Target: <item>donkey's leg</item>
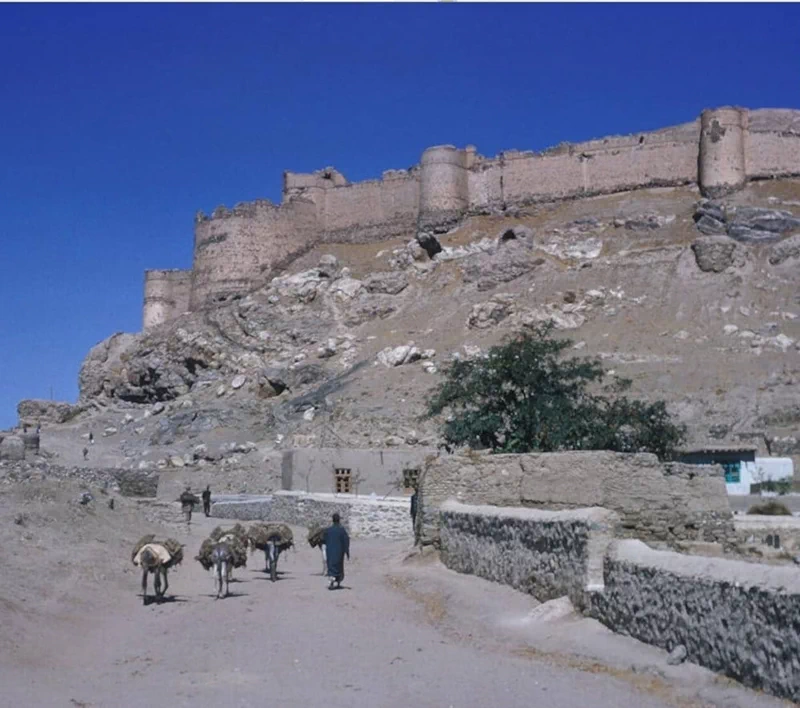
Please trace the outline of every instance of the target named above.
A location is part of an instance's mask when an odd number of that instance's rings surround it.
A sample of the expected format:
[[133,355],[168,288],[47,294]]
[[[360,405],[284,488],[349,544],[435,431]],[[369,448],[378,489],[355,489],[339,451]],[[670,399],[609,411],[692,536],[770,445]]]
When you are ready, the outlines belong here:
[[162,598],[161,583],[161,568],[156,568],[154,572],[154,589],[157,602],[160,602]]
[[162,593],[162,595],[165,595],[169,586],[168,581],[168,569],[165,567],[162,568],[163,574],[163,579],[164,585]]
[[143,568],[142,571],[142,584],[141,582],[142,588],[143,602],[146,606],[147,602],[147,582],[148,572],[147,568]]
[[321,547],[322,565],[322,574],[324,577],[327,573],[327,559],[326,548],[324,544],[321,544],[320,549]]
[[[224,597],[227,597],[229,594],[229,564],[227,560],[222,562],[222,576],[224,576],[225,588]],[[221,576],[220,585],[220,592],[222,592],[222,578]]]

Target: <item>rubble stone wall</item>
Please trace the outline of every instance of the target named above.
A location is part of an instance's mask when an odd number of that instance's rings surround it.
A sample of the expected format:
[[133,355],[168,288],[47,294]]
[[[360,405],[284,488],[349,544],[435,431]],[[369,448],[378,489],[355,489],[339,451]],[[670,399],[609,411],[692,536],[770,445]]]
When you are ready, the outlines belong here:
[[793,568],[653,550],[639,540],[613,540],[618,520],[616,514],[600,508],[555,512],[485,506],[470,506],[450,501],[441,506],[441,558],[449,568],[515,587],[543,601],[567,595],[576,607],[613,630],[670,651],[682,644],[689,660],[737,680],[753,688],[796,701],[800,700],[800,574]]
[[613,630],[669,650],[683,644],[689,660],[735,679],[748,686],[796,701],[800,700],[800,626],[797,621],[800,611],[800,576],[795,568],[762,565],[725,559],[684,556],[673,552],[657,551],[634,539],[614,543],[605,562],[603,593],[593,594],[590,614]]
[[588,601],[587,594],[602,588],[603,559],[618,520],[614,513],[598,508],[556,512],[486,506],[469,506],[450,501],[441,508],[441,559],[446,566],[459,572],[472,574],[513,587],[534,596],[541,602],[567,595],[576,607],[584,608]]

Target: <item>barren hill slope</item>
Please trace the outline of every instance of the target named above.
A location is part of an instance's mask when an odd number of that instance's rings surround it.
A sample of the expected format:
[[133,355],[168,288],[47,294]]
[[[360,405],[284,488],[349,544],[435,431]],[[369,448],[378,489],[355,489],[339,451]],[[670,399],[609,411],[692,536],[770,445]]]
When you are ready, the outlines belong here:
[[180,477],[185,466],[198,467],[193,479],[254,491],[278,483],[254,474],[266,453],[280,448],[329,446],[370,447],[437,445],[436,423],[417,419],[442,364],[455,355],[474,356],[516,329],[553,318],[561,334],[575,340],[575,354],[601,356],[610,372],[633,379],[635,396],[666,398],[675,414],[688,424],[693,441],[751,441],[778,454],[800,454],[800,180],[757,181],[726,200],[706,203],[692,187],[662,188],[539,205],[500,216],[474,216],[436,239],[443,250],[431,258],[410,233],[405,240],[364,245],[325,245],[307,253],[264,286],[212,310],[188,314],[144,334],[116,335],[94,347],[80,373],[82,411],[68,423],[46,428],[42,445],[66,462],[77,462],[90,427],[97,439],[89,464],[174,467]]

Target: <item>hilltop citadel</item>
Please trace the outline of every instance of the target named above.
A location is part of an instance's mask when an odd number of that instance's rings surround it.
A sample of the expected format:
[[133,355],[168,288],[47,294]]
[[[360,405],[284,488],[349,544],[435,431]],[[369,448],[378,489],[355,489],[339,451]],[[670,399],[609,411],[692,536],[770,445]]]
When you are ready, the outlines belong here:
[[693,122],[654,131],[561,145],[542,153],[507,151],[491,159],[479,155],[473,145],[461,150],[451,146],[430,147],[422,153],[420,164],[409,169],[384,171],[381,179],[352,183],[332,167],[309,174],[284,172],[281,205],[264,200],[217,208],[210,217],[198,212],[195,221],[193,264],[192,270],[148,270],[145,275],[143,323],[145,330],[169,321],[186,311],[195,311],[253,288],[312,248],[323,243],[369,243],[406,235],[444,232],[469,214],[499,214],[534,203],[604,194],[651,187],[696,184],[705,196],[718,197],[743,186],[748,181],[796,175],[800,170],[800,111],[780,109],[750,110],[726,107],[706,110]]

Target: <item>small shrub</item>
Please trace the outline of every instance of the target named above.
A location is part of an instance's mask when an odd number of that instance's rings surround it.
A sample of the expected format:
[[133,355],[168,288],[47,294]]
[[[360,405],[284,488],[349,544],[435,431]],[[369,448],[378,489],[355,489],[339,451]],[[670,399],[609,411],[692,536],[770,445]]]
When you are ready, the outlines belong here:
[[772,515],[791,516],[792,512],[783,504],[773,500],[760,503],[752,506],[748,509],[747,514],[752,515]]

